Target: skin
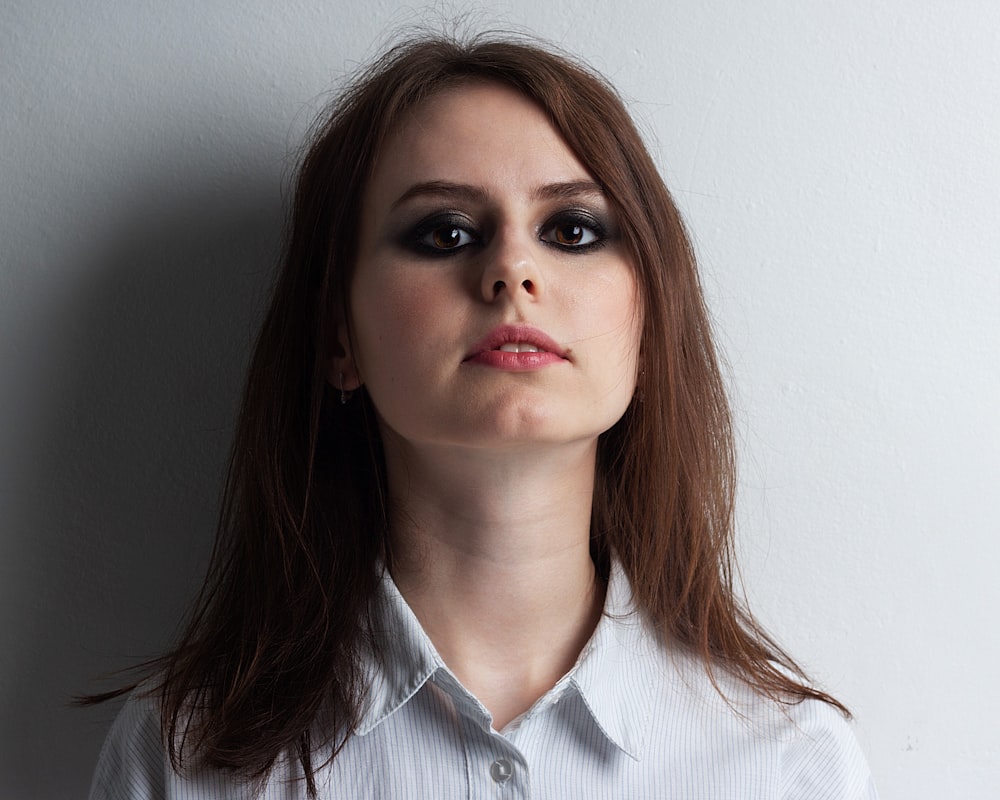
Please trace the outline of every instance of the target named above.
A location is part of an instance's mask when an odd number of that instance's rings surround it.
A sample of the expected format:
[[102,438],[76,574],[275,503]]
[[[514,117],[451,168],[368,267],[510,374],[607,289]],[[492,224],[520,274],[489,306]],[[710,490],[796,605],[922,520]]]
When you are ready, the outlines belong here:
[[[508,87],[473,82],[432,96],[406,117],[385,145],[365,196],[357,266],[350,296],[351,331],[341,330],[342,355],[331,362],[331,382],[350,389],[364,383],[377,410],[385,448],[392,518],[393,578],[450,669],[492,711],[497,731],[526,710],[571,668],[599,619],[604,592],[589,555],[589,530],[597,440],[625,412],[635,388],[640,318],[635,278],[608,201],[538,107]],[[468,358],[482,338],[504,324],[525,324],[550,336],[558,353],[539,366],[515,357],[520,369],[501,368]]]

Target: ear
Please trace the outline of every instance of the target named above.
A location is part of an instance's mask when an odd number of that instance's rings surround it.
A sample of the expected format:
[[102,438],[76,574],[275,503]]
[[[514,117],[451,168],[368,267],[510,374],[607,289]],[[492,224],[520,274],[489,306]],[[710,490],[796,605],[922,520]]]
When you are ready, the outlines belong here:
[[352,392],[361,386],[363,382],[351,349],[349,336],[346,324],[342,322],[337,325],[336,338],[331,346],[330,354],[327,360],[327,382],[336,389],[343,392]]

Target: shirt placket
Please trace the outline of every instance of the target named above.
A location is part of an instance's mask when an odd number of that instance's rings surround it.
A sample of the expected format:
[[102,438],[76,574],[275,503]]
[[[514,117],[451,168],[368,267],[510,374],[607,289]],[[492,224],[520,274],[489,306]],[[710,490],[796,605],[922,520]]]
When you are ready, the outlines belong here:
[[527,800],[531,797],[529,768],[523,753],[505,737],[489,728],[489,716],[479,718],[463,716],[463,728],[468,784],[468,797],[472,800]]

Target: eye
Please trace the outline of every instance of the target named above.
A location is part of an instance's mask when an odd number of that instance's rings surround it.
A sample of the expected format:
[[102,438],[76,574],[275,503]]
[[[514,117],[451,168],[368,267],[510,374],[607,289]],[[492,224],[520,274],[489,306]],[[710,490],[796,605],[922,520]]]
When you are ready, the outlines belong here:
[[403,244],[418,252],[432,256],[440,256],[453,254],[470,245],[477,243],[480,239],[470,220],[463,216],[448,214],[444,215],[436,215],[420,223],[402,240]]
[[437,226],[426,232],[419,239],[420,243],[428,247],[439,250],[449,250],[458,248],[473,242],[475,238],[467,231],[451,223]]
[[597,236],[592,230],[585,226],[575,223],[563,223],[552,228],[548,238],[554,243],[564,246],[577,246],[590,244],[597,240]]
[[607,242],[606,228],[602,223],[588,213],[580,211],[560,213],[549,220],[542,229],[540,239],[562,249],[578,251],[588,251],[602,246]]

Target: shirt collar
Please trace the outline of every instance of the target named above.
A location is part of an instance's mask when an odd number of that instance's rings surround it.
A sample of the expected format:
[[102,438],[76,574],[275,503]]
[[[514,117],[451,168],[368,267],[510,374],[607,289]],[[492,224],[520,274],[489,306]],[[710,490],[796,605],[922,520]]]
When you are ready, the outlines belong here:
[[636,608],[629,580],[618,562],[613,560],[603,614],[594,633],[568,677],[576,687],[599,728],[613,744],[634,760],[640,760],[646,742],[653,706],[651,694],[655,686],[662,684],[666,659],[661,643],[663,637],[657,633],[642,611]]
[[[666,662],[661,643],[662,637],[655,632],[643,613],[635,608],[631,586],[619,563],[613,562],[602,616],[591,638],[572,669],[552,690],[561,693],[573,687],[580,695],[596,724],[608,740],[634,760],[640,760],[647,736],[652,706],[650,695],[654,686],[663,681],[663,666]],[[369,693],[356,732],[359,736],[367,734],[413,697],[430,678],[438,673],[445,682],[461,687],[441,658],[387,571],[383,569],[383,578],[375,599],[373,635],[382,656],[369,655],[367,665]],[[485,711],[467,692],[463,692],[478,710]]]
[[375,651],[367,653],[366,669],[367,673],[368,695],[356,732],[362,736],[368,733],[410,699],[436,671],[447,668],[411,609],[399,592],[387,569],[381,566],[382,580],[374,599],[373,620]]

